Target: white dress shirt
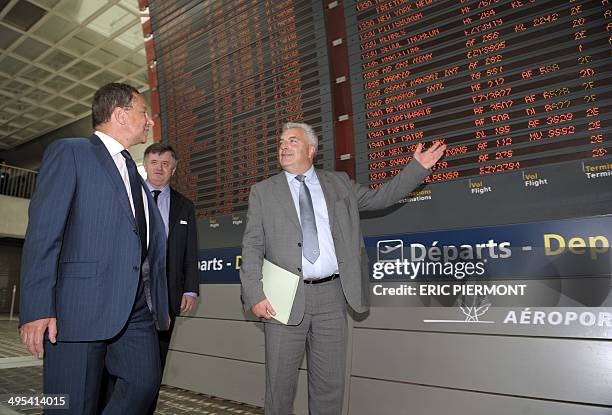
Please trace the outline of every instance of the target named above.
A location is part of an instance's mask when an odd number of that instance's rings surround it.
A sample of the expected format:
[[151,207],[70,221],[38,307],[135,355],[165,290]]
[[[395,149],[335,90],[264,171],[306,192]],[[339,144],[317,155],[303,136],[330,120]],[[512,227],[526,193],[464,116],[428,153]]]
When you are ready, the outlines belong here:
[[[110,154],[118,170],[123,181],[133,214],[135,219],[135,214],[134,203],[132,197],[128,171],[126,166],[125,159],[121,153],[125,149],[120,143],[110,136],[96,130],[95,133],[100,139]],[[144,187],[142,189],[142,195],[144,206],[145,216],[148,230],[150,229],[149,222],[148,202]],[[150,231],[147,231],[147,247],[149,243]]]
[[[305,182],[310,192],[314,210],[320,254],[314,264],[309,262],[302,254],[302,267],[304,279],[318,279],[327,277],[338,272],[338,265],[332,236],[329,222],[328,211],[324,195],[313,165],[304,175],[306,177]],[[295,178],[297,175],[285,171],[291,194],[298,217],[301,222],[299,204],[299,193],[301,183]]]

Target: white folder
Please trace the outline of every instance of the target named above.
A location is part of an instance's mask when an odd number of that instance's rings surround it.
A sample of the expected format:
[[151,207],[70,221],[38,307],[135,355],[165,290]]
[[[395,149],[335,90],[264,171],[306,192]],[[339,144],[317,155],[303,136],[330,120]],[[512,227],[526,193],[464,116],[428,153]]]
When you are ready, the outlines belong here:
[[289,319],[297,289],[301,277],[282,268],[265,259],[264,260],[262,270],[262,274],[263,290],[266,297],[274,309],[276,314],[273,318],[286,325]]

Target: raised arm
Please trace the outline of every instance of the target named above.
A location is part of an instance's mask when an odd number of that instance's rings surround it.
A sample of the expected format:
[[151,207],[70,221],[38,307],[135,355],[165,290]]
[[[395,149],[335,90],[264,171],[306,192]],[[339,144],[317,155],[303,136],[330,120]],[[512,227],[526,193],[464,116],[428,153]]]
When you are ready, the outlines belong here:
[[414,159],[398,174],[393,179],[374,189],[365,186],[358,183],[354,183],[354,190],[357,196],[359,206],[359,210],[376,210],[385,208],[392,205],[420,185],[425,178],[430,174],[431,169],[444,153],[446,146],[437,141],[432,143],[431,147],[423,152],[421,144],[418,144],[414,154]]

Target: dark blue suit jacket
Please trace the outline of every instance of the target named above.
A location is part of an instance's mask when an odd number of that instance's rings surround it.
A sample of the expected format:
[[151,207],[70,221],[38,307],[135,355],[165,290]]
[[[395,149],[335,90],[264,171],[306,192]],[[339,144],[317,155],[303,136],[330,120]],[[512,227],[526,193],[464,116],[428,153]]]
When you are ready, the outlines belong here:
[[[137,228],[124,184],[111,156],[100,139],[95,135],[89,138],[62,139],[54,142],[46,151],[29,210],[29,220],[22,258],[20,311],[21,324],[42,318],[57,317],[59,341],[89,341],[109,339],[119,333],[129,318],[139,284],[141,249]],[[166,237],[161,217],[149,192],[147,192],[149,211],[149,240],[148,255],[154,316],[158,329],[168,329],[168,301],[166,275]]]
[[198,255],[198,239],[195,214],[195,208],[193,202],[170,187],[169,228],[167,258],[167,270],[170,308],[175,317],[180,314],[180,306],[182,297],[185,292],[191,292],[199,294]]

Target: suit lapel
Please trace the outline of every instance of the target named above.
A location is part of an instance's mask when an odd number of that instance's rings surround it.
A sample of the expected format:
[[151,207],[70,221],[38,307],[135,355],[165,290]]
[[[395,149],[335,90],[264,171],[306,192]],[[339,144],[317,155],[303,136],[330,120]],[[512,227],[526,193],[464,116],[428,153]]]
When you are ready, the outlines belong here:
[[174,189],[170,188],[170,205],[168,223],[169,228],[168,233],[168,237],[172,232],[174,227],[179,217],[179,214],[181,210],[182,202],[181,198],[179,197]]
[[301,227],[295,206],[284,171],[283,171],[272,178],[273,184],[273,191],[274,195],[279,201],[279,206],[284,206],[288,207],[284,211],[292,223],[301,231]]
[[335,205],[335,201],[336,199],[330,188],[334,186],[329,179],[325,171],[317,169],[314,169],[322,189],[327,207],[330,230],[333,230],[334,221]]
[[133,225],[136,226],[135,220],[129,201],[124,182],[123,181],[115,163],[104,145],[98,136],[94,134],[90,138],[90,139],[94,145],[96,156],[101,164],[108,178],[111,182],[118,193],[118,198],[123,209],[130,219]]

